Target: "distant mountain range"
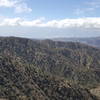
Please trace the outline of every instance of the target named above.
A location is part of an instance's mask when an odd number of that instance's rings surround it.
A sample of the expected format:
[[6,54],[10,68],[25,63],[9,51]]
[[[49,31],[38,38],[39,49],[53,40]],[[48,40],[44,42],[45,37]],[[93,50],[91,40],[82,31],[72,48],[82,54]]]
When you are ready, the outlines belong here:
[[1,37],[0,40],[0,99],[3,98],[9,100],[99,100],[100,96],[99,90],[100,86],[100,49],[84,44],[83,44],[76,42],[64,42],[48,40],[34,40],[22,38],[12,37]]
[[56,38],[52,40],[57,41],[70,42],[78,42],[83,43],[96,47],[100,48],[100,37],[93,37],[89,38]]

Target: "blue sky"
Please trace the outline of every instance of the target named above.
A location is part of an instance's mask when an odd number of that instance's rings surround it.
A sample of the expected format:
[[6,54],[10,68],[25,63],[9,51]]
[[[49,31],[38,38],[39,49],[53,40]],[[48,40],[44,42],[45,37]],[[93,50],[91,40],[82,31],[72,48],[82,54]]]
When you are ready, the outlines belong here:
[[66,37],[87,37],[100,36],[100,15],[99,11],[100,7],[100,0],[0,0],[0,35],[3,36],[20,36],[24,37],[39,38]]
[[[32,9],[32,11],[30,13],[26,12],[28,13],[23,12],[25,13],[16,13],[15,14],[14,9],[5,7],[0,7],[0,14],[1,16],[14,17],[21,17],[31,20],[29,19],[34,19],[38,18],[43,17],[47,18],[48,20],[51,19],[57,19],[72,18],[88,17],[99,17],[100,15],[99,11],[99,7],[97,8],[94,7],[96,6],[91,6],[90,2],[91,3],[96,3],[94,2],[98,3],[99,0],[19,0],[22,2],[20,3],[26,3],[28,7]],[[92,8],[95,10],[91,10],[91,11],[88,9]],[[14,0],[7,0],[10,1],[16,1]],[[98,5],[100,4],[95,4]],[[20,1],[18,0],[16,0],[18,1]]]
[[[99,2],[95,0],[28,0],[30,1],[29,6],[30,4],[33,10],[33,18],[34,16],[39,17],[41,17],[39,16],[45,17],[49,19],[53,19],[68,18],[72,18],[87,17],[99,17],[100,15],[100,13],[98,13],[99,11],[99,7],[97,8],[96,9],[94,5],[93,7],[90,3],[97,3]],[[92,8],[94,9],[90,11],[89,9]],[[96,4],[97,7],[98,4]],[[77,11],[80,10],[80,12]],[[77,14],[78,13],[80,14]]]

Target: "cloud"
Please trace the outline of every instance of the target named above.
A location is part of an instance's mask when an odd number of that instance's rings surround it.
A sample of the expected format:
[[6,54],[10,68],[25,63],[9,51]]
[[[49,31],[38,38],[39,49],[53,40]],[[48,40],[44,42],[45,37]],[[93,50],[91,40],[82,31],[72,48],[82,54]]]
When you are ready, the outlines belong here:
[[16,2],[15,1],[5,0],[0,0],[0,6],[3,7],[13,7],[14,6]]
[[30,7],[29,9],[26,3],[21,3],[23,4],[20,4],[16,6],[15,7],[15,12],[18,13],[27,12],[31,12],[32,10]]
[[25,20],[21,18],[5,18],[1,20],[0,25],[1,26],[18,26],[33,27],[42,27],[57,28],[96,28],[100,29],[100,18],[98,17],[99,18],[91,17],[89,18],[82,18],[72,19],[68,19],[54,20],[47,21],[43,18],[33,20],[27,21],[29,20]]
[[27,12],[31,12],[32,10],[33,9],[29,8],[27,4],[19,0],[0,0],[0,7],[13,8],[14,8],[15,12],[18,13]]
[[68,19],[55,20],[51,20],[47,21],[46,19],[42,18],[31,20],[27,20],[20,18],[5,18],[1,17],[0,20],[0,36],[17,36],[33,38],[44,38],[61,37],[87,37],[100,36],[100,18],[84,18],[70,19],[66,18]]
[[95,14],[95,12],[99,10],[100,8],[100,0],[91,0],[93,1],[88,1],[83,3],[83,6],[78,7],[74,10],[74,14],[78,15],[82,15]]
[[3,20],[0,24],[0,26],[15,26],[19,25],[22,21],[22,19],[21,18],[17,18],[9,19],[11,18],[7,18],[3,19]]
[[100,8],[100,0],[94,0],[90,2],[86,2],[87,5],[92,7],[96,9],[96,8]]
[[94,11],[97,10],[93,7],[90,7],[86,8],[79,8],[75,9],[74,14],[76,15],[80,15],[85,16],[89,14],[94,14]]

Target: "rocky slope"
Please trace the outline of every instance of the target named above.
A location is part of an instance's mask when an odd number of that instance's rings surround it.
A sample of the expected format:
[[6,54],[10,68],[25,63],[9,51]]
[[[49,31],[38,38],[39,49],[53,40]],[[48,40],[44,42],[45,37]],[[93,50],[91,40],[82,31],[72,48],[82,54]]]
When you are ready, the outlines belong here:
[[24,62],[24,61],[19,58],[14,57],[10,56],[6,57],[5,55],[0,55],[0,97],[1,99],[12,100],[97,100],[97,98],[90,93],[87,89],[84,89],[80,87],[77,85],[73,85],[65,80],[59,77],[55,77],[51,75],[47,75],[45,74],[39,69],[35,67],[33,66],[35,65],[29,65]]
[[67,42],[55,42],[51,40],[32,40],[23,38],[7,37],[5,38],[0,38],[0,49],[1,59],[0,63],[1,67],[0,66],[1,85],[0,83],[1,88],[0,92],[1,98],[5,97],[6,96],[11,99],[14,98],[14,100],[20,100],[20,98],[25,98],[27,100],[38,100],[49,100],[95,100],[96,98],[89,91],[100,85],[100,50],[96,48],[79,43]]

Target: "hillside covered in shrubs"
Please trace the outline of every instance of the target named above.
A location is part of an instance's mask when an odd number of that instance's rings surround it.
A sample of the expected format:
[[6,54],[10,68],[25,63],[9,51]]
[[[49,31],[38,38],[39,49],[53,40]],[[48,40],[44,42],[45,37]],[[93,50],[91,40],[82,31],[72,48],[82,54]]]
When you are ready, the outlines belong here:
[[96,86],[100,86],[100,50],[96,48],[85,45],[80,43],[67,42],[55,42],[51,40],[34,40],[22,38],[10,37],[1,37],[0,40],[0,98],[2,98],[12,100],[99,100],[97,95],[97,98],[95,94],[96,93],[91,92],[93,88],[94,89],[98,87]]

